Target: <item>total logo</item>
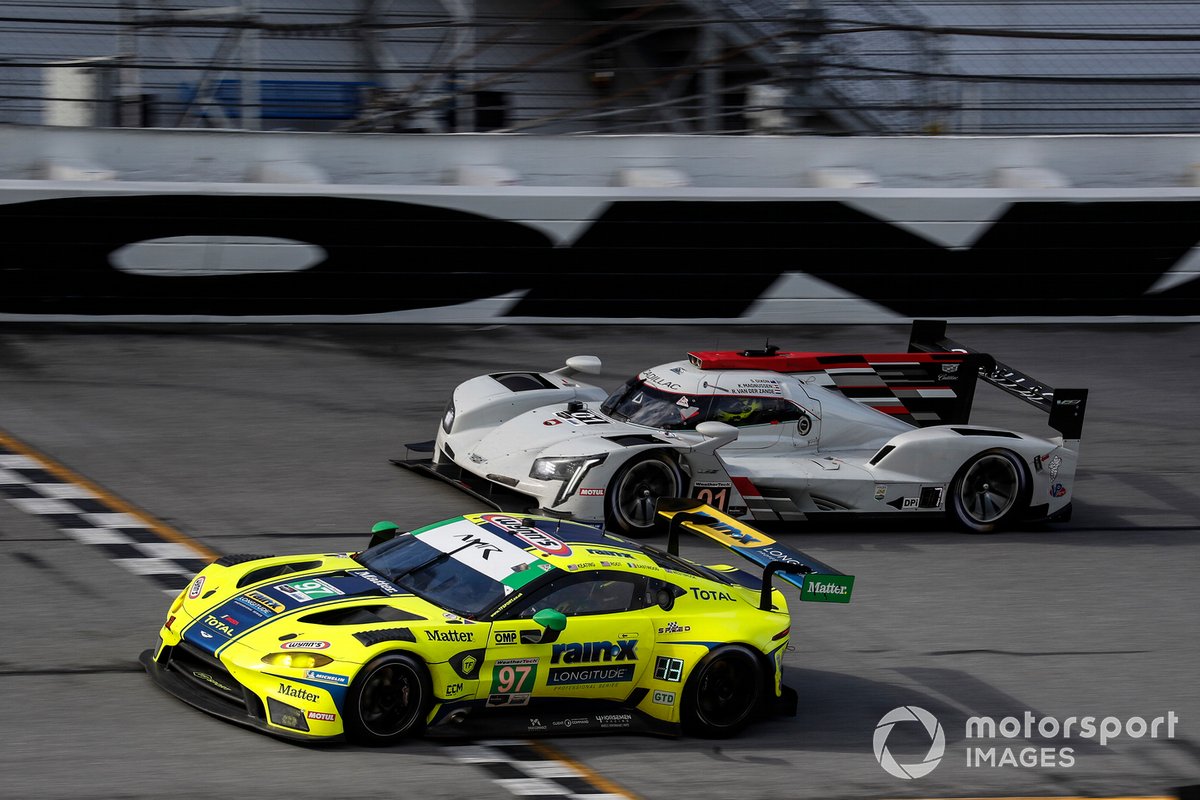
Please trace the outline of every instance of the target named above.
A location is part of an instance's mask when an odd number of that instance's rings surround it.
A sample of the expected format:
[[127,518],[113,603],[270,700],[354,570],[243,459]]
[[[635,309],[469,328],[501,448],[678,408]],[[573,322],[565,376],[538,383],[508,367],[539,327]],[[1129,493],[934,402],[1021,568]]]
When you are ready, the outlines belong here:
[[[901,779],[909,780],[922,777],[933,771],[943,758],[945,751],[945,733],[940,723],[933,714],[922,708],[915,706],[903,706],[891,710],[882,717],[875,730],[873,740],[873,750],[878,763],[888,774]],[[928,735],[930,740],[930,746],[924,758],[913,763],[902,764],[896,760],[887,747],[887,741],[896,724],[914,722],[920,724]]]

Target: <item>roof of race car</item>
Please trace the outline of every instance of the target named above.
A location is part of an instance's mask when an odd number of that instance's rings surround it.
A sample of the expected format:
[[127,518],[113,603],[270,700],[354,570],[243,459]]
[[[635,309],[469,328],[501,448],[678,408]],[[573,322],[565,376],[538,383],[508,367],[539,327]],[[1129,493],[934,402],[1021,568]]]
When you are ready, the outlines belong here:
[[[455,552],[455,558],[511,588],[515,589],[553,569],[571,571],[601,567],[632,567],[624,562],[598,562],[597,558],[605,555],[616,558],[637,558],[643,552],[638,544],[612,535],[596,527],[562,519],[503,513],[477,513],[449,519],[410,531],[424,542],[444,552]],[[465,543],[475,546],[464,550]]]

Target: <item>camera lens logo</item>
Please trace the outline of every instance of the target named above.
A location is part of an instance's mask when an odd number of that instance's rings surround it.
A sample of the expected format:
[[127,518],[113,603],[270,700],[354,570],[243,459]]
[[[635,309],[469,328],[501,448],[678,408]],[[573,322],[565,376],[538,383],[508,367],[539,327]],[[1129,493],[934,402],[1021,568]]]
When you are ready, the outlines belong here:
[[[877,725],[873,739],[873,748],[875,756],[881,767],[892,776],[907,780],[923,777],[933,771],[940,762],[945,752],[945,735],[942,727],[934,715],[922,708],[914,706],[906,706],[893,709],[883,716]],[[931,742],[928,752],[920,762],[909,764],[900,764],[892,755],[886,746],[887,740],[894,726],[902,722],[919,722],[928,734]]]

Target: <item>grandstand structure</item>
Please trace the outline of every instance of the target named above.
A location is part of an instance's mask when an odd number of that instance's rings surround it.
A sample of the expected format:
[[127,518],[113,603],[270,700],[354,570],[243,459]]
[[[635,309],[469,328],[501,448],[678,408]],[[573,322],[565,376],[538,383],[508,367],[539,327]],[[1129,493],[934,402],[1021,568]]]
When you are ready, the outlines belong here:
[[1200,3],[1178,0],[663,0],[220,0],[71,0],[55,3],[7,0],[0,1],[0,123],[138,127],[206,127],[256,130],[446,132],[487,131],[546,134],[676,134],[971,135],[1194,133],[1200,125]]

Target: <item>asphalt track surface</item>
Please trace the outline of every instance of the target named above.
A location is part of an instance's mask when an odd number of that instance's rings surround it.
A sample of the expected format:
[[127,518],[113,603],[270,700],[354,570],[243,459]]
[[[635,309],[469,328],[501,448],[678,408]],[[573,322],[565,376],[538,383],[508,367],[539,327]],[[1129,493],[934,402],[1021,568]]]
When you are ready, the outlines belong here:
[[[1090,388],[1074,520],[1066,525],[972,537],[941,528],[799,528],[785,535],[793,544],[858,577],[849,606],[794,606],[793,650],[785,659],[785,679],[800,692],[799,716],[762,722],[734,740],[714,741],[615,735],[551,740],[559,761],[578,766],[614,795],[650,799],[1164,795],[1200,780],[1200,625],[1197,608],[1200,549],[1200,326],[951,326],[951,334],[1052,384]],[[406,443],[430,438],[451,387],[469,376],[504,368],[554,368],[572,354],[597,354],[606,362],[601,384],[612,387],[639,369],[679,357],[688,349],[735,349],[772,342],[793,350],[903,350],[908,331],[900,326],[784,327],[154,326],[57,326],[30,324],[0,326],[0,431],[215,552],[325,552],[358,549],[377,519],[413,526],[480,508],[457,490],[389,465]],[[152,642],[170,599],[160,587],[63,534],[47,520],[0,501],[0,701],[6,729],[0,755],[0,798],[146,798],[214,796],[508,798],[512,789],[444,743],[415,741],[387,749],[299,747],[213,719],[160,692],[144,675],[135,657]],[[1020,716],[1179,716],[1173,738],[1119,738],[1103,747],[1088,739],[965,741],[968,715]],[[884,773],[872,752],[873,730],[886,711],[909,704],[929,710],[944,726],[947,754],[935,771],[914,781]],[[1073,766],[967,767],[967,746],[1073,747]],[[1036,410],[982,386],[973,420],[1049,434]],[[887,744],[900,762],[920,760],[930,741],[911,723],[897,726]]]

